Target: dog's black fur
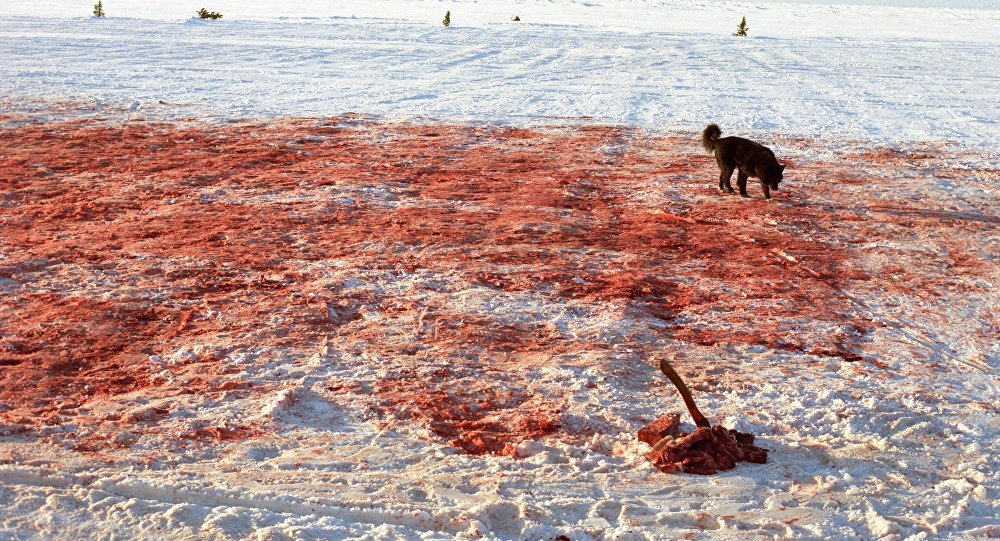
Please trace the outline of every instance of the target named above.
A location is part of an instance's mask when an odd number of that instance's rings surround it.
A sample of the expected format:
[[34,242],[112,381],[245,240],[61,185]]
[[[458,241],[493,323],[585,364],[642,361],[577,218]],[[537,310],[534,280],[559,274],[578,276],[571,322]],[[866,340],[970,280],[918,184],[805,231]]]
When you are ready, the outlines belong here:
[[713,153],[720,170],[719,189],[721,193],[735,194],[730,182],[733,171],[739,168],[738,185],[741,196],[747,197],[746,184],[749,177],[759,178],[766,199],[771,199],[770,190],[778,190],[778,185],[782,181],[785,165],[779,164],[773,152],[763,145],[740,137],[721,137],[721,129],[715,124],[710,124],[702,131],[702,143],[705,149]]

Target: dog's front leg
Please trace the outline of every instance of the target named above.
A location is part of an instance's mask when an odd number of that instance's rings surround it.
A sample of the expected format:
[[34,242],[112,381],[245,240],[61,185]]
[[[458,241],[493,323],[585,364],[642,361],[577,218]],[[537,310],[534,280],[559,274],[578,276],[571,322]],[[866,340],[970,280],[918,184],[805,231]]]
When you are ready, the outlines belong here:
[[769,185],[762,180],[761,179],[761,184],[764,195],[766,200],[771,200],[770,190]]

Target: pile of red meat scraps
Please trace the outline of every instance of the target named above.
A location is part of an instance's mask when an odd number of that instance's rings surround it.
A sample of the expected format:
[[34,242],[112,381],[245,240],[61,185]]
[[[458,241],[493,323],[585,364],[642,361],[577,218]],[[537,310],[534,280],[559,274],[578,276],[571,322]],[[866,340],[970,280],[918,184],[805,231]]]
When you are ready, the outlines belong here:
[[686,473],[708,475],[714,474],[721,470],[733,469],[738,461],[745,461],[755,463],[767,463],[767,451],[754,445],[754,435],[726,428],[720,425],[712,427],[699,427],[690,434],[677,431],[679,423],[679,414],[667,414],[639,431],[639,439],[653,445],[652,450],[645,455],[662,471],[668,473],[680,471]]

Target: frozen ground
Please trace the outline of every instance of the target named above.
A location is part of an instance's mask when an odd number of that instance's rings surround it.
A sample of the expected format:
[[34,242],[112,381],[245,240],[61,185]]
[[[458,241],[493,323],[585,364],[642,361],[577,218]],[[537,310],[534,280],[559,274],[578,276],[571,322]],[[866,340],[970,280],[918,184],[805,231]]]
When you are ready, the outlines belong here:
[[[526,25],[509,23],[510,3],[310,3],[255,1],[213,5],[227,17],[213,24],[183,20],[197,6],[131,2],[118,19],[69,18],[70,1],[6,5],[0,25],[0,539],[448,539],[717,539],[812,538],[959,539],[1000,537],[1000,378],[1000,275],[998,11],[907,7],[673,2],[527,2],[515,5]],[[662,474],[647,464],[635,430],[682,403],[654,367],[659,356],[672,357],[712,419],[758,435],[771,460],[710,477]],[[791,166],[775,202],[719,196],[714,190],[715,166],[696,141],[706,122],[767,142]],[[727,35],[745,12],[753,38],[740,40]],[[440,28],[444,9],[452,9],[456,27]]]

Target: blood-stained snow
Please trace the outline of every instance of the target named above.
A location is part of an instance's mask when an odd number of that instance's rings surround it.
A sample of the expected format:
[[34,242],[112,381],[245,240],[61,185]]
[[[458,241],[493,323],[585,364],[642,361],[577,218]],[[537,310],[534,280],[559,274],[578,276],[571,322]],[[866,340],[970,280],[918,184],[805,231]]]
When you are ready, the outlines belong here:
[[[0,17],[0,423],[0,539],[717,539],[810,538],[959,539],[1000,537],[1000,375],[1000,206],[1000,161],[996,151],[995,44],[976,38],[996,32],[996,11],[760,3],[749,25],[773,11],[779,28],[795,13],[866,13],[882,22],[913,12],[948,16],[929,23],[932,36],[893,41],[885,24],[836,38],[780,37],[744,41],[710,32],[662,33],[589,24],[444,29],[419,19],[279,20],[271,11],[209,23],[174,22],[147,6],[139,19],[50,19],[55,1]],[[656,364],[664,357],[677,367],[710,421],[756,435],[769,458],[709,477],[663,473],[647,460],[637,430],[683,404]],[[700,145],[700,131],[708,121],[772,147],[789,169],[771,203],[751,180],[748,199],[718,194],[716,164]],[[694,83],[720,77],[723,42],[766,71],[744,71],[752,86]],[[226,59],[222,66],[193,54],[195,41]],[[938,34],[948,23],[969,30],[950,41]],[[625,75],[612,79],[597,58],[604,57]],[[595,8],[628,10],[632,3],[594,3]],[[366,49],[378,70],[360,69]],[[683,57],[654,64],[664,50]]]

